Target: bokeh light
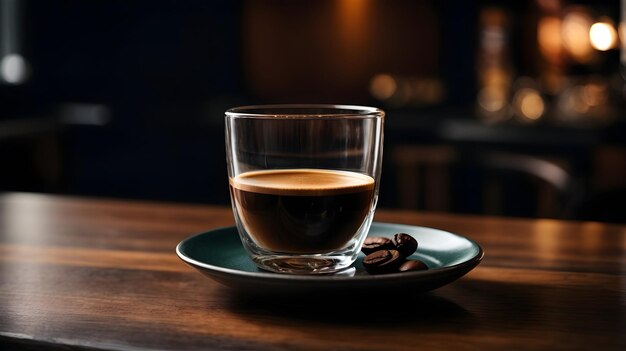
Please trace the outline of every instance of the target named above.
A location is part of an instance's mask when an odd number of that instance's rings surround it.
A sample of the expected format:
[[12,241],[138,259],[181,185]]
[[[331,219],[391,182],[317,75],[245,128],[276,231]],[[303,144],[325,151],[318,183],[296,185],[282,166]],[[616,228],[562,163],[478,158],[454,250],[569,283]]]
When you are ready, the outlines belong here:
[[542,117],[545,111],[545,104],[543,99],[537,90],[529,88],[524,88],[517,91],[513,99],[513,103],[517,116],[522,118],[522,120],[531,121],[535,121]]
[[570,55],[577,61],[582,63],[586,63],[590,61],[593,55],[593,51],[588,34],[593,23],[591,18],[584,9],[580,9],[571,11],[564,16],[562,24],[562,31],[563,45]]
[[1,59],[0,66],[0,75],[4,81],[10,84],[18,84],[22,83],[27,80],[28,74],[28,68],[26,60],[22,56],[18,54],[8,54]]
[[391,76],[387,74],[378,74],[371,79],[370,84],[370,94],[375,98],[381,101],[386,100],[390,98],[396,93],[398,86],[396,80]]
[[546,58],[551,61],[559,61],[562,48],[561,41],[562,43],[561,32],[561,20],[557,17],[551,16],[549,17],[545,17],[539,20],[537,31],[537,39],[541,51]]
[[617,39],[617,34],[616,30],[612,24],[608,22],[597,22],[592,25],[589,31],[589,36],[591,44],[596,50],[602,51],[606,51],[614,47],[616,43]]
[[496,112],[502,110],[506,105],[506,96],[505,92],[499,89],[488,87],[481,89],[478,95],[478,102],[481,108],[488,112]]

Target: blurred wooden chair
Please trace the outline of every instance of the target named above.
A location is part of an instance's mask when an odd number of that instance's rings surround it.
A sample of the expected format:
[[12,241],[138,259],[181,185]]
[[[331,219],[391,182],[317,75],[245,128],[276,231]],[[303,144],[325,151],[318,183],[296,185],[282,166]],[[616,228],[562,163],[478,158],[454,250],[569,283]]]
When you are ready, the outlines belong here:
[[[399,207],[434,211],[475,212],[496,215],[517,215],[564,218],[569,217],[576,186],[573,178],[567,170],[564,161],[556,161],[531,155],[487,150],[468,150],[458,149],[451,146],[410,146],[397,146],[392,151],[392,163],[396,173],[397,197]],[[527,211],[511,211],[507,208],[514,207],[522,194],[527,201],[532,201]],[[462,190],[458,185],[463,183],[467,186]]]

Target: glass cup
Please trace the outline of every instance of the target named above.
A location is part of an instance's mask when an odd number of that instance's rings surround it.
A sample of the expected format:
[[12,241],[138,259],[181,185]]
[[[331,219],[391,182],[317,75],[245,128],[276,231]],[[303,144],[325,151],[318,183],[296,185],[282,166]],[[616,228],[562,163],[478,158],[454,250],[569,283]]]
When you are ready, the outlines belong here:
[[355,261],[372,222],[377,201],[382,161],[384,111],[369,107],[333,105],[268,105],[240,107],[226,111],[226,154],[232,207],[240,238],[249,255],[259,268],[274,272],[298,274],[320,274],[337,272],[347,268]]

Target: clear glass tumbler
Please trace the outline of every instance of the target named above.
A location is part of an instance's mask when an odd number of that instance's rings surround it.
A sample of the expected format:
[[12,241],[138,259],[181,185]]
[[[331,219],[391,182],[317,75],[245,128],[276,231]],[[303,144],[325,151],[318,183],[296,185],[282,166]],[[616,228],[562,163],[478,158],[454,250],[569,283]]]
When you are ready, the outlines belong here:
[[355,260],[372,222],[377,201],[383,153],[383,133],[384,111],[369,107],[333,105],[267,105],[232,108],[226,112],[226,151],[231,201],[237,227],[243,244],[252,259],[259,268],[275,272],[298,274],[320,274],[337,272],[349,267]]

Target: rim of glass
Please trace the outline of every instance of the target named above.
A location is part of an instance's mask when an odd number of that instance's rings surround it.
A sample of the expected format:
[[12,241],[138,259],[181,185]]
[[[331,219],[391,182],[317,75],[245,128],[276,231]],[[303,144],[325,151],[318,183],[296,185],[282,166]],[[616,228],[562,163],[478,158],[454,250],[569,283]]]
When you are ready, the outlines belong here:
[[229,109],[225,112],[227,117],[258,118],[361,118],[384,117],[386,112],[378,108],[365,106],[353,105],[319,104],[271,104],[267,105],[256,105],[242,106]]

